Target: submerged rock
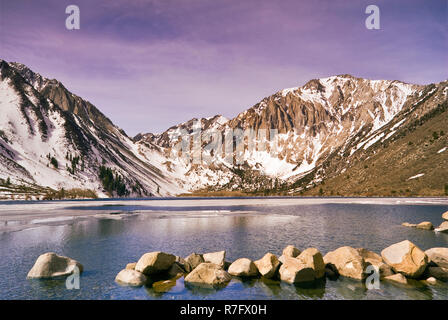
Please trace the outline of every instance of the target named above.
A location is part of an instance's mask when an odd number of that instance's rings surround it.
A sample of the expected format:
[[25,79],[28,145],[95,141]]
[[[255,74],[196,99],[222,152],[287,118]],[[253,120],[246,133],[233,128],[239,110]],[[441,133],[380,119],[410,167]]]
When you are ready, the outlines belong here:
[[154,252],[146,253],[140,258],[135,267],[135,271],[141,272],[146,275],[149,275],[162,272],[168,270],[172,266],[176,259],[174,255],[173,255],[158,251],[159,252]]
[[339,275],[356,279],[364,279],[366,275],[365,272],[367,265],[364,259],[357,250],[353,248],[348,246],[344,246],[326,254],[323,258],[327,268],[332,270],[336,270]]
[[402,223],[402,226],[409,227],[417,227],[417,224],[413,224],[406,222]]
[[309,248],[300,253],[297,257],[297,259],[301,260],[304,264],[313,269],[315,273],[315,278],[317,279],[321,278],[325,276],[325,265],[321,252],[315,248]]
[[433,230],[434,228],[433,224],[430,222],[424,221],[426,222],[422,222],[416,225],[416,228],[426,230]]
[[123,285],[134,286],[141,286],[145,285],[148,281],[147,282],[147,277],[143,274],[137,271],[129,269],[122,269],[117,275],[115,279],[116,282]]
[[434,228],[433,224],[431,222],[425,221],[418,224],[413,224],[406,222],[402,223],[402,225],[407,227],[411,227],[424,230],[433,230]]
[[302,261],[298,259],[286,256],[285,255],[284,261],[280,267],[279,272],[281,280],[291,284],[315,281],[316,277],[315,271],[309,266]]
[[429,261],[440,267],[448,268],[448,248],[440,247],[436,248],[432,248],[425,251],[425,253],[428,257]]
[[231,276],[229,273],[222,269],[222,267],[216,264],[212,263],[202,263],[185,277],[185,283],[202,286],[209,287],[216,287],[222,286],[226,284],[231,280]]
[[155,291],[153,292],[162,293],[168,292],[177,285],[177,279],[181,278],[179,277],[181,276],[176,276],[176,277],[166,280],[162,280],[155,282],[152,285],[152,289]]
[[437,279],[433,277],[430,277],[425,280],[428,284],[432,285],[436,285],[437,283]]
[[234,276],[245,277],[253,277],[258,275],[259,273],[257,268],[253,261],[247,258],[241,258],[236,260],[230,265],[228,269],[228,273]]
[[294,258],[298,256],[301,252],[300,250],[292,245],[287,245],[289,246],[285,247],[282,253],[283,256],[292,257]]
[[267,278],[271,278],[275,276],[278,269],[281,263],[280,262],[274,254],[270,253],[266,253],[261,259],[254,261],[254,263],[256,266],[259,272],[263,277]]
[[448,233],[448,221],[444,221],[439,227],[435,229],[435,231],[444,233]]
[[428,264],[428,258],[426,254],[419,248],[414,244],[408,240],[404,240],[404,241],[394,244],[384,249],[381,253],[382,258],[386,263],[392,267],[395,272],[400,273],[408,277],[413,278],[418,278],[425,270]]
[[27,278],[51,278],[56,277],[67,276],[73,274],[77,268],[79,270],[79,274],[83,272],[83,266],[78,262],[68,257],[58,255],[52,252],[48,252],[43,254],[39,256],[32,268],[28,273]]
[[205,262],[213,263],[218,265],[224,268],[226,251],[220,251],[218,252],[207,253],[203,254],[203,258]]
[[406,277],[401,274],[398,273],[396,274],[385,277],[384,276],[384,280],[401,284],[408,284]]

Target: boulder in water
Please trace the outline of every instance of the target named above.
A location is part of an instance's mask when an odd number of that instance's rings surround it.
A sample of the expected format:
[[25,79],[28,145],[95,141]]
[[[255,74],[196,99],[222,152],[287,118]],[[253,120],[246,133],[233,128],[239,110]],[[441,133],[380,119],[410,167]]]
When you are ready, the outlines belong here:
[[428,258],[426,254],[419,248],[414,244],[408,240],[404,240],[404,241],[394,244],[384,249],[381,253],[382,258],[386,263],[392,267],[395,272],[400,273],[408,277],[413,278],[418,278],[425,270],[428,264]]
[[83,273],[83,268],[82,264],[68,257],[58,255],[52,252],[48,252],[43,254],[39,256],[32,268],[28,273],[27,278],[51,278],[71,275],[77,271],[78,269],[79,273]]

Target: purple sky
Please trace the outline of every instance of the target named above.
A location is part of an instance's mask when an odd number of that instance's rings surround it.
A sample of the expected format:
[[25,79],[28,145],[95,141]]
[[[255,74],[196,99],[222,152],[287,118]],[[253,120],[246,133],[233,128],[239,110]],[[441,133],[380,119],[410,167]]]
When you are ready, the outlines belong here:
[[[423,84],[446,80],[448,67],[447,22],[447,0],[326,1],[270,0],[130,0],[123,1],[93,0],[0,0],[0,58],[23,63],[44,76],[61,80],[68,89],[93,103],[115,123],[132,136],[139,132],[160,132],[175,124],[197,117],[205,117],[221,114],[232,117],[280,89],[302,85],[310,79],[348,73],[356,76],[374,79],[388,79]],[[65,27],[65,7],[70,4],[79,5],[81,13],[81,29],[69,31]],[[364,9],[370,4],[377,4],[381,11],[381,30],[367,30],[364,23],[367,16]]]

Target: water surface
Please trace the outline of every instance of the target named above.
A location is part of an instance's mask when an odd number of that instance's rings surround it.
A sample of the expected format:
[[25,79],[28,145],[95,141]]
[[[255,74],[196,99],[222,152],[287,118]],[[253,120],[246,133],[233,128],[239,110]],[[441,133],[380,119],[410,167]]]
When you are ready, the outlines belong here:
[[[391,244],[408,239],[424,250],[434,247],[447,247],[448,235],[400,226],[403,221],[414,223],[430,221],[436,226],[442,222],[441,213],[448,210],[448,200],[390,200],[372,199],[368,201],[361,199],[343,200],[295,200],[276,198],[263,200],[239,199],[196,199],[145,201],[84,201],[17,204],[17,202],[0,205],[0,299],[7,299],[448,299],[448,283],[433,287],[420,284],[403,288],[383,281],[379,290],[369,290],[359,281],[343,278],[321,281],[307,287],[300,287],[274,281],[233,279],[226,288],[218,290],[208,290],[185,287],[182,278],[165,292],[157,292],[151,288],[136,288],[122,287],[114,282],[115,275],[128,263],[137,261],[144,252],[163,251],[184,257],[193,252],[199,253],[226,250],[229,262],[241,257],[260,259],[267,251],[279,255],[286,245],[292,244],[301,249],[316,247],[324,254],[341,246],[363,247],[378,253]],[[66,290],[65,280],[27,280],[26,275],[39,255],[49,251],[74,258],[84,264],[80,290]]]

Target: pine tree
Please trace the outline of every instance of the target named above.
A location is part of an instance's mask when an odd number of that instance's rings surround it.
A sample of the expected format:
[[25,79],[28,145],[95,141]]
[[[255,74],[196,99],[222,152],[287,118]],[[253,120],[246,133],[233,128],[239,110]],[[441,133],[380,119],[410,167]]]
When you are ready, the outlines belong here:
[[53,166],[53,167],[57,169],[58,167],[58,160],[57,162],[56,158],[53,157],[52,156],[50,161]]

